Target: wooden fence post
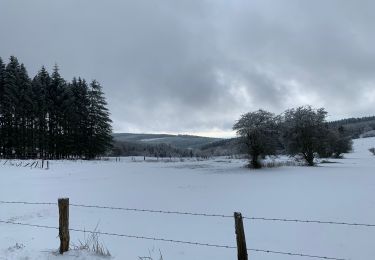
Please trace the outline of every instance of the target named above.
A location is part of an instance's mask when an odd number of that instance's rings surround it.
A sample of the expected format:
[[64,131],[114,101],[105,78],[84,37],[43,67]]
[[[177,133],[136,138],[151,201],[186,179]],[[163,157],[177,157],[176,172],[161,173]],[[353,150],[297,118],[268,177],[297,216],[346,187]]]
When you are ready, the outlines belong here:
[[60,248],[60,254],[62,254],[67,251],[69,250],[70,237],[69,232],[69,198],[60,198],[59,200],[58,198],[59,216],[59,228]]
[[238,212],[236,212],[234,213],[235,225],[235,229],[237,244],[237,250],[238,260],[248,260],[248,256],[247,251],[246,242],[244,229],[243,222],[242,214]]

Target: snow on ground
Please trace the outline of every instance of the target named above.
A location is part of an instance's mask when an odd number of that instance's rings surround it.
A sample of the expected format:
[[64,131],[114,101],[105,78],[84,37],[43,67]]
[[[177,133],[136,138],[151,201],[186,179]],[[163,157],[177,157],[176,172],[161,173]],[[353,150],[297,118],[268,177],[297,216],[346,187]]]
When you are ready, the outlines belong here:
[[[256,170],[244,168],[245,160],[220,158],[204,161],[190,161],[163,162],[149,161],[143,162],[142,158],[122,158],[121,162],[108,161],[72,162],[53,161],[50,165],[50,170],[33,169],[0,164],[0,201],[56,202],[58,197],[69,197],[71,203],[148,209],[213,213],[232,215],[234,211],[240,211],[244,216],[328,220],[367,223],[375,223],[375,157],[368,152],[368,148],[375,147],[375,138],[354,140],[354,152],[331,164],[322,164],[317,167],[284,167]],[[373,258],[375,251],[374,245],[375,227],[362,227],[279,222],[253,221],[244,220],[248,248],[256,248],[360,260]],[[235,245],[234,222],[232,218],[215,218],[120,211],[90,208],[70,207],[70,228],[92,230],[98,225],[100,231],[105,232],[136,235],[228,245]],[[55,253],[59,244],[56,230],[13,225],[0,223],[0,259],[80,259],[100,259],[87,252],[71,251],[68,255],[60,256]],[[160,249],[165,260],[226,259],[236,259],[236,250],[204,247],[102,235],[100,239],[110,251],[114,259],[127,260],[137,260],[139,256],[149,256],[149,250],[157,256]],[[18,205],[0,203],[0,220],[51,226],[58,226],[58,211],[55,205]],[[249,252],[252,260],[283,260],[304,258],[256,252]],[[83,233],[71,232],[71,243],[85,239]]]

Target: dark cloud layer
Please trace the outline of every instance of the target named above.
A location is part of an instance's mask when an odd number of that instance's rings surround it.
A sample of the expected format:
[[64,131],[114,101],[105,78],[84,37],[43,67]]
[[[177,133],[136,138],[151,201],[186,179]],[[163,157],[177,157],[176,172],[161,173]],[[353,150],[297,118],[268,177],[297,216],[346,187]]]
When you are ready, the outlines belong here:
[[0,0],[0,56],[16,55],[24,62],[32,75],[44,64],[50,67],[56,62],[60,65],[62,74],[68,79],[78,74],[88,79],[98,79],[105,88],[116,131],[151,132],[172,132],[218,134],[229,132],[233,123],[241,113],[262,108],[278,113],[289,107],[306,104],[326,107],[332,119],[344,117],[375,114],[375,34],[373,30],[375,1],[301,1],[297,0],[277,1],[171,0],[153,1],[141,0],[133,1],[115,0],[107,1],[85,0],[37,0],[29,1]]

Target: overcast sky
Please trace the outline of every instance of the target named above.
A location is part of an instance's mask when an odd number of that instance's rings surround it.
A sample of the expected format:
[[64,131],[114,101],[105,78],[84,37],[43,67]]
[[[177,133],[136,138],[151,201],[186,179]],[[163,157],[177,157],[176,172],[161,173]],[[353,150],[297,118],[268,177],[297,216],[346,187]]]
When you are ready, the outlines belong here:
[[14,54],[27,66],[31,77],[44,65],[51,69],[55,62],[60,66],[61,74],[69,80],[74,76],[82,76],[88,80],[96,79],[103,85],[111,112],[115,132],[184,133],[218,136],[227,136],[231,134],[231,127],[241,114],[262,108],[278,114],[290,107],[308,104],[327,109],[331,119],[375,114],[375,1],[315,0],[256,1],[242,0],[135,0],[131,1],[121,0],[0,0],[0,56],[5,59]]

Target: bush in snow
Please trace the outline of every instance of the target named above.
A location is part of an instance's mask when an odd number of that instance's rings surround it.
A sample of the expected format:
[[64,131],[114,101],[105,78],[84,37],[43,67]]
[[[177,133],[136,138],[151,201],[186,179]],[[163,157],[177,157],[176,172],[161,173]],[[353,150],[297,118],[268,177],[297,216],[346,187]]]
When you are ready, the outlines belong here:
[[375,148],[370,148],[369,150],[374,156],[375,154]]
[[352,149],[352,141],[350,137],[351,136],[346,136],[346,135],[342,128],[338,128],[340,129],[330,129],[324,139],[321,140],[322,144],[318,153],[321,158],[329,158],[327,157],[341,158],[343,153],[347,153],[351,151]]

